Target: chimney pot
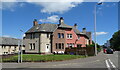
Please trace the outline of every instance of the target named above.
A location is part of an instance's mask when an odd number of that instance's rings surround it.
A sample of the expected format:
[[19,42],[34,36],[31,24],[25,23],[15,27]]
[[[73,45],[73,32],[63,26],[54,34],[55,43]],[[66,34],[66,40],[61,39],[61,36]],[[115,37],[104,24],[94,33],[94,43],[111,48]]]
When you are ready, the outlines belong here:
[[59,25],[64,24],[64,20],[63,17],[60,17],[59,24],[61,24]]
[[34,19],[33,23],[33,27],[34,26],[38,25],[38,23],[37,19]]
[[86,28],[83,28],[83,31],[81,32],[86,33]]
[[77,23],[76,24],[75,22],[74,27],[77,28]]

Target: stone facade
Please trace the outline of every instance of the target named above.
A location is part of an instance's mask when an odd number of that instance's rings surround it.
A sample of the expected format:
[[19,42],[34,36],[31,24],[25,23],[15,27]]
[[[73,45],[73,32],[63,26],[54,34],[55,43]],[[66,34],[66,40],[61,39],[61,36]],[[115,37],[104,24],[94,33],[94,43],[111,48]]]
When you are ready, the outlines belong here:
[[[66,40],[65,42],[66,38],[65,29],[59,28],[55,30],[53,34],[53,44],[52,42],[53,46],[52,48],[53,52],[58,53],[56,52],[60,53],[64,53],[66,44]],[[60,35],[60,36],[59,37],[59,35]],[[59,45],[60,44],[62,45]]]

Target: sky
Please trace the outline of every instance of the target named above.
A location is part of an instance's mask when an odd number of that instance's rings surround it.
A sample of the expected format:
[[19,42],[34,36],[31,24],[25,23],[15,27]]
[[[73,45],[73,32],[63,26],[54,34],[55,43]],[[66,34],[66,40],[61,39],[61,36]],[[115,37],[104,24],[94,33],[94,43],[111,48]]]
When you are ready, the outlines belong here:
[[[12,1],[14,2],[6,2],[2,3],[2,6],[0,6],[0,11],[2,11],[2,36],[6,37],[21,38],[22,38],[23,34],[29,29],[33,26],[33,20],[36,19],[38,20],[39,24],[45,23],[58,24],[59,24],[59,18],[62,17],[64,18],[65,25],[66,24],[73,26],[76,22],[78,26],[78,28],[82,33],[82,28],[86,28],[86,31],[88,31],[92,32],[92,37],[94,41],[94,22],[95,8],[95,4],[96,6],[96,17],[97,15],[96,20],[97,18],[96,22],[97,26],[96,25],[97,31],[96,29],[97,37],[97,43],[101,45],[103,45],[106,41],[110,39],[114,33],[115,32],[118,30],[118,3],[116,2],[103,2],[103,4],[101,5],[96,5],[98,3],[96,2],[16,2]],[[23,32],[19,31],[22,30]]]

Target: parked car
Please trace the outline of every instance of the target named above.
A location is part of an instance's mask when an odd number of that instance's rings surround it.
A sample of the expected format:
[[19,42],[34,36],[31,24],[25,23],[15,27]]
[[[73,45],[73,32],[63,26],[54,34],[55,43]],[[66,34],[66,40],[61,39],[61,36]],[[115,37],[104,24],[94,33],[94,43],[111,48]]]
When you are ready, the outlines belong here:
[[105,51],[108,49],[104,48],[103,51],[104,53],[108,53]]
[[108,54],[113,54],[113,49],[109,48],[108,47],[106,51],[107,53]]

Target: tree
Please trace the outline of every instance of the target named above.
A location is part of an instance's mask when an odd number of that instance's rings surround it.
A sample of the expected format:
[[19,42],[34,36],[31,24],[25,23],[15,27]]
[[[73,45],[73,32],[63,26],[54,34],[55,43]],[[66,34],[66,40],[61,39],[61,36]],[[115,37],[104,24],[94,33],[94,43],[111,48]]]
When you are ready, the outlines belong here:
[[115,32],[110,40],[111,48],[115,49],[116,50],[120,50],[120,30],[116,32]]

